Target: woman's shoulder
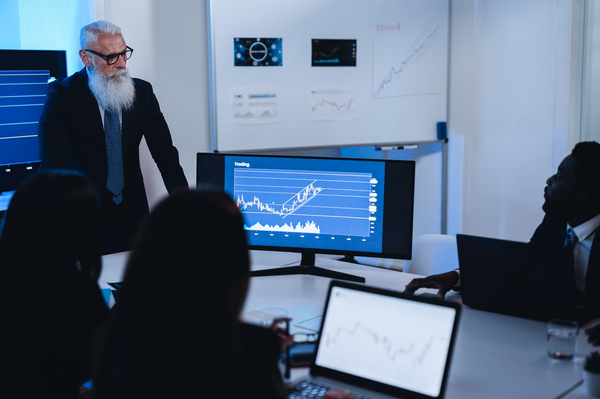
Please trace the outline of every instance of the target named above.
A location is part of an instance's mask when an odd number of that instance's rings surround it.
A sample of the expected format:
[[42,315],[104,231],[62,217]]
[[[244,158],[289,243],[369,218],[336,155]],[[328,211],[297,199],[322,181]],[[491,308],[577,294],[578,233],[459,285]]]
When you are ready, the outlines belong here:
[[86,321],[90,323],[94,326],[98,326],[108,315],[108,308],[101,291],[95,279],[78,271],[65,273],[59,284],[60,288],[58,299],[65,313],[78,314],[82,315],[81,322]]

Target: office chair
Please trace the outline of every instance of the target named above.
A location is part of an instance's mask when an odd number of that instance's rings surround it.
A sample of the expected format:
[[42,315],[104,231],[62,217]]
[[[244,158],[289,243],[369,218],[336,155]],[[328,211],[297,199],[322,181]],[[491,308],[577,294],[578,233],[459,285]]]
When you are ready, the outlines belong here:
[[412,253],[412,259],[407,261],[404,266],[403,271],[409,273],[425,276],[442,273],[456,269],[459,267],[456,236],[439,234],[426,234],[416,238],[413,242]]

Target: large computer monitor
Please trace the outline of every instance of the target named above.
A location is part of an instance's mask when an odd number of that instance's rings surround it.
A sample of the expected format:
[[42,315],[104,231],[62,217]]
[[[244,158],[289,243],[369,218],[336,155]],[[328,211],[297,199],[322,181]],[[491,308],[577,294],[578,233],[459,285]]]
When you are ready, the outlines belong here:
[[[407,259],[411,259],[413,223],[415,165],[412,161],[278,156],[211,153],[197,153],[197,187],[208,186],[223,190],[232,196],[243,215],[251,249],[302,252],[301,268],[277,269],[275,274],[307,273],[320,274],[324,271],[314,267],[315,253]],[[356,276],[346,277],[324,273],[330,277],[361,281],[365,279]],[[270,272],[258,271],[252,275],[270,275]]]
[[16,186],[26,177],[38,171],[40,163],[38,137],[38,124],[45,100],[48,81],[57,78],[67,77],[66,54],[65,50],[0,50],[0,217],[6,209]]

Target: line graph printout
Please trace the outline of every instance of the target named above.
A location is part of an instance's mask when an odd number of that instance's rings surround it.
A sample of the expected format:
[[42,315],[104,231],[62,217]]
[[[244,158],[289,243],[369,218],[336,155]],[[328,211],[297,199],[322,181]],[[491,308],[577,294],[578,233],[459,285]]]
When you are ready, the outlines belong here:
[[411,36],[401,34],[391,37],[373,39],[373,66],[372,70],[373,76],[373,99],[417,95],[442,95],[439,91],[440,81],[444,79],[446,74],[445,65],[440,66],[435,54],[436,47],[445,45],[439,39],[442,32],[440,25],[431,25],[424,28]]
[[39,161],[38,124],[45,100],[47,85],[49,78],[49,71],[26,71],[0,71],[0,165],[34,162]]
[[455,309],[400,298],[390,297],[338,287],[334,287],[329,301],[316,360],[317,365],[369,379],[397,387],[437,397],[440,391],[456,314]]
[[339,169],[342,160],[320,159],[289,159],[284,165],[279,163],[277,168],[268,165],[269,158],[262,159],[238,157],[227,157],[225,182],[226,190],[232,195],[244,217],[250,242],[255,245],[269,245],[294,246],[310,248],[328,248],[333,247],[358,251],[376,248],[380,249],[382,244],[382,226],[379,218],[383,211],[383,197],[377,196],[382,189],[384,174],[384,165],[376,162],[360,162],[364,170],[354,168]]
[[314,86],[311,88],[310,107],[312,121],[337,121],[357,119],[358,96],[356,87],[349,85],[324,85],[320,86]]

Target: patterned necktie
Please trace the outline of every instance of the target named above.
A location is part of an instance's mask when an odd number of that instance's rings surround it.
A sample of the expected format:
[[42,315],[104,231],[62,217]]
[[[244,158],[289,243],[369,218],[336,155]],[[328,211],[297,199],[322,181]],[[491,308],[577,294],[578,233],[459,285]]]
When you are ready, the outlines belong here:
[[106,138],[107,160],[108,164],[107,183],[106,187],[113,195],[113,202],[118,205],[122,202],[123,196],[124,181],[122,152],[121,135],[121,131],[118,113],[105,110],[104,119],[105,134]]
[[573,250],[574,246],[578,242],[578,238],[572,228],[568,227],[570,228],[567,231],[567,232],[564,244],[564,248],[567,248]]

